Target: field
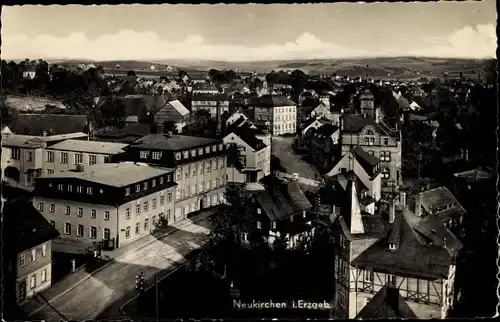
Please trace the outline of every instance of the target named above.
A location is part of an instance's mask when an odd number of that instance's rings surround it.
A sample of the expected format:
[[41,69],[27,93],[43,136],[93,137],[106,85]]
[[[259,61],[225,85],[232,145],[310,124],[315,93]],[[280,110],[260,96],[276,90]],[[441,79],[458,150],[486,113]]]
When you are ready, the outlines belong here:
[[[95,64],[100,64],[106,69],[113,69],[116,64],[120,65],[123,70],[134,70],[146,73],[158,74],[168,66],[172,66],[187,72],[206,71],[213,69],[237,69],[242,72],[249,72],[254,71],[260,74],[264,74],[274,70],[290,70],[299,69],[310,74],[333,74],[349,76],[358,76],[378,78],[395,78],[408,79],[424,77],[442,77],[446,71],[451,77],[455,77],[461,72],[466,76],[475,78],[485,65],[486,60],[433,58],[411,57],[394,57],[392,58],[365,58],[343,59],[302,60],[288,61],[267,61],[245,62],[233,62],[194,60],[142,61],[113,61],[91,62]],[[88,63],[92,61],[81,61],[74,60],[57,62],[74,68],[81,63]],[[150,65],[156,66],[156,71],[150,71]]]

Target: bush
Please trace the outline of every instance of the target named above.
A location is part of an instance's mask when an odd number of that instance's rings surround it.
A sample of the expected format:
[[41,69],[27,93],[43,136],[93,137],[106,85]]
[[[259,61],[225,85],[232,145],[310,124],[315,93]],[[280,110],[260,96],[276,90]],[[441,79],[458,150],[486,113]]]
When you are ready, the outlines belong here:
[[164,229],[168,227],[168,218],[163,214],[165,213],[160,213],[159,216],[158,221],[155,223],[154,228],[155,232],[157,230]]

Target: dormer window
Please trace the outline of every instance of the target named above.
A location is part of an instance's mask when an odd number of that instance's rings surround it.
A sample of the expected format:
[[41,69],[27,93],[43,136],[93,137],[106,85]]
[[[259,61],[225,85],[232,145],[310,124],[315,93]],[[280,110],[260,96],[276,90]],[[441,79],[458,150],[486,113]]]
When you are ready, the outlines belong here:
[[257,208],[257,214],[261,214],[262,213],[261,208]]
[[141,159],[145,159],[148,158],[149,152],[150,151],[140,151],[140,157]]
[[210,147],[208,146],[206,147],[205,148],[205,153],[210,153]]
[[93,193],[93,188],[91,187],[87,187],[87,194],[92,195]]
[[259,221],[257,221],[257,229],[261,229],[261,222]]
[[222,151],[223,149],[223,144],[219,144],[219,151]]
[[276,229],[276,223],[274,220],[271,224],[271,229]]
[[141,188],[140,184],[136,184],[136,192],[139,192]]
[[184,159],[190,158],[189,157],[189,151],[184,151],[183,154]]
[[396,244],[394,243],[389,243],[388,248],[390,250],[396,250]]
[[194,157],[196,156],[196,149],[192,149],[191,152],[191,156]]
[[198,155],[201,155],[199,156],[203,155],[203,148],[199,148],[198,151]]
[[175,155],[175,159],[177,160],[181,160],[181,153],[180,152],[176,152]]

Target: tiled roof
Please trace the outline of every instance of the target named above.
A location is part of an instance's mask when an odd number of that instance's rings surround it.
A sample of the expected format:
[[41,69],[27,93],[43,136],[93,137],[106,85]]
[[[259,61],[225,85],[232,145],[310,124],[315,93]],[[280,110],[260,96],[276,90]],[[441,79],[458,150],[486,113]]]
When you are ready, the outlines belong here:
[[76,178],[87,181],[115,187],[123,187],[155,177],[173,172],[173,169],[162,168],[149,166],[145,164],[138,164],[126,162],[122,163],[111,163],[97,164],[85,167],[84,171],[80,172],[74,171],[69,171],[59,172],[48,175],[42,175],[40,179],[53,178]]
[[317,129],[316,131],[316,135],[320,137],[326,138],[329,137],[336,132],[339,128],[340,127],[330,124],[326,123],[328,124],[324,124]]
[[78,132],[86,132],[87,128],[87,115],[54,114],[17,114],[10,128],[13,133],[27,135],[42,135],[44,131],[54,134],[64,134]]
[[398,288],[390,282],[377,292],[375,296],[363,307],[356,317],[356,319],[372,319],[395,318],[418,318],[400,294]]
[[298,185],[294,182],[281,183],[278,179],[272,178],[270,182],[265,191],[256,193],[255,196],[262,207],[264,211],[271,221],[281,220],[302,211],[310,209],[312,206]]
[[259,151],[265,147],[266,147],[266,144],[261,140],[256,137],[254,132],[246,126],[244,125],[234,129],[232,132],[256,151]]
[[146,148],[175,151],[178,150],[182,150],[205,145],[222,143],[222,141],[217,139],[213,139],[201,137],[180,135],[172,135],[170,136],[162,134],[149,134],[135,141],[134,143],[130,144],[131,147],[142,148]]
[[426,210],[432,213],[444,211],[447,205],[453,204],[457,206],[461,207],[460,203],[450,191],[447,187],[442,186],[433,189],[421,192],[420,193],[422,205]]
[[34,208],[31,202],[23,199],[19,199],[14,201],[4,203],[2,211],[2,242],[9,247],[3,247],[2,253],[9,256],[16,255],[23,251],[27,250],[57,237],[59,234],[55,228]]
[[174,100],[167,103],[171,106],[182,116],[184,116],[190,113],[190,111],[178,100]]
[[72,133],[59,135],[41,136],[18,135],[16,134],[2,134],[2,145],[6,146],[19,147],[36,147],[41,145],[44,143],[48,143],[56,141],[61,141],[73,138],[86,138],[88,134],[77,132],[79,133]]
[[260,107],[276,107],[293,106],[297,106],[297,103],[294,102],[284,96],[280,95],[273,95],[269,94],[267,95],[263,95],[260,97],[255,98],[248,104],[249,106]]
[[95,141],[77,140],[70,139],[57,143],[49,147],[50,149],[57,150],[73,151],[82,152],[92,153],[109,154],[115,154],[123,152],[127,144],[120,143],[106,142]]
[[[453,260],[447,249],[441,246],[428,243],[419,234],[414,227],[419,220],[418,217],[411,213],[406,209],[400,209],[398,206],[395,212],[395,219],[388,234],[369,247],[353,260],[352,264],[356,266],[370,268],[377,271],[381,271],[393,274],[405,274],[427,278],[444,278],[448,277],[449,267]],[[398,242],[396,250],[389,251],[388,246],[389,242]]]
[[194,93],[192,96],[192,101],[228,101],[228,97],[227,94],[223,93],[219,94],[203,93]]
[[397,133],[382,121],[376,123],[372,115],[367,115],[365,116],[361,114],[343,114],[342,119],[343,133],[354,133],[352,134],[360,133],[365,126],[369,125],[373,126],[376,130],[382,134],[392,136],[397,136]]

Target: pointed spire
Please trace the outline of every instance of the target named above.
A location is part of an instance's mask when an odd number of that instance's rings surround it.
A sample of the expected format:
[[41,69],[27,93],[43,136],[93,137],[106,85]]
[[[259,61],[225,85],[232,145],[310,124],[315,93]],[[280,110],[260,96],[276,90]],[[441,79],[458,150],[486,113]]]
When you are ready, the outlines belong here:
[[361,215],[361,210],[357,194],[355,183],[352,179],[349,179],[347,186],[347,203],[345,206],[345,211],[347,212],[345,218],[351,234],[362,234],[365,232],[363,223]]

